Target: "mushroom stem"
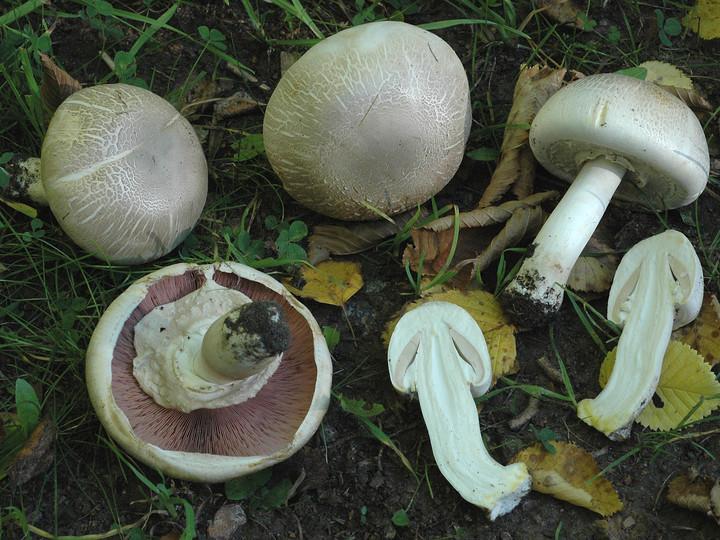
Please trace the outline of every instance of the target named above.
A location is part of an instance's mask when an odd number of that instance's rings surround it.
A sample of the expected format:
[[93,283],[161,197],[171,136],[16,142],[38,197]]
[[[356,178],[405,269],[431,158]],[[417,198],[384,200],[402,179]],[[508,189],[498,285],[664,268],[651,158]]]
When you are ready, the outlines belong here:
[[194,358],[193,369],[196,375],[212,383],[223,384],[249,377],[262,371],[289,347],[290,333],[283,310],[279,303],[272,301],[258,301],[243,304],[233,309],[213,322],[205,334],[199,354]]
[[633,422],[653,396],[660,377],[664,356],[674,328],[688,323],[696,317],[702,300],[702,275],[700,262],[688,239],[679,232],[670,230],[637,243],[625,256],[618,269],[608,303],[608,317],[623,328],[618,344],[614,366],[606,386],[596,398],[582,400],[578,405],[577,413],[582,420],[604,433],[612,440],[624,440],[629,436]]
[[539,232],[517,274],[499,298],[507,312],[520,324],[536,325],[544,323],[558,311],[563,299],[563,288],[572,269],[605,212],[610,201],[621,181],[626,169],[623,165],[604,157],[598,157],[585,163],[564,196],[550,215]]
[[467,363],[455,352],[456,348],[448,332],[432,329],[422,333],[420,346],[425,352],[425,359],[417,368],[416,390],[429,434],[434,457],[443,475],[465,500],[487,509],[491,520],[515,507],[529,487],[529,478],[524,464],[501,465],[492,458],[484,445],[477,416],[477,410],[472,394],[468,390]]

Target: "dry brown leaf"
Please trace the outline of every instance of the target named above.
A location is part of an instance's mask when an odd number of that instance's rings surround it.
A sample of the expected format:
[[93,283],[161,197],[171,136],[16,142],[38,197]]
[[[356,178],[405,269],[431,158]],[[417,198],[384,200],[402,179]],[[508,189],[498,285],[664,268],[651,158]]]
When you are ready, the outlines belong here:
[[714,294],[708,292],[704,294],[703,302],[698,317],[691,323],[675,331],[672,338],[688,345],[696,350],[712,367],[720,362],[720,304]]
[[510,217],[501,231],[494,237],[490,243],[474,260],[470,261],[473,265],[472,276],[487,269],[494,260],[500,257],[504,250],[520,243],[523,239],[535,236],[542,226],[546,218],[546,214],[540,206],[529,206],[522,208],[518,208]]
[[40,94],[43,101],[50,111],[54,111],[68,96],[81,89],[80,83],[66,72],[58,67],[48,55],[40,52],[39,55],[43,70],[43,77],[40,89]]
[[389,342],[390,337],[399,319],[407,312],[429,301],[443,301],[455,304],[463,308],[474,318],[483,333],[491,359],[494,381],[500,376],[516,373],[519,369],[515,339],[516,328],[509,320],[499,304],[489,292],[480,290],[468,291],[451,290],[431,294],[408,304],[388,322],[382,335],[386,348]]
[[584,30],[584,23],[583,19],[584,11],[579,8],[572,0],[538,0],[537,4],[539,8],[544,8],[543,11],[549,17],[560,24],[573,26],[579,29]]
[[301,288],[293,286],[290,279],[284,280],[284,284],[289,291],[301,297],[310,298],[318,302],[337,306],[341,306],[363,286],[363,281],[360,264],[351,262],[324,261],[315,267],[304,266],[301,270],[301,276],[305,283]]
[[422,263],[423,276],[437,275],[447,263],[453,247],[454,231],[448,230],[437,232],[424,229],[414,229],[411,233],[414,246],[407,245],[403,254],[403,263],[408,262],[411,268],[414,272],[418,272],[421,259]]
[[45,474],[54,461],[54,445],[56,430],[54,422],[48,417],[44,417],[30,435],[20,451],[16,454],[8,471],[8,475],[11,485],[15,487],[22,485],[36,477]]
[[522,450],[509,462],[523,462],[527,466],[532,478],[532,489],[544,493],[550,494],[557,498],[589,509],[604,516],[609,516],[622,509],[623,505],[611,483],[602,475],[587,483],[601,471],[591,456],[583,449],[573,444],[554,440],[555,455],[548,452],[542,444],[538,443]]
[[617,266],[617,259],[603,237],[604,229],[597,229],[582,252],[586,255],[578,259],[572,269],[567,282],[567,287],[572,290],[583,292],[604,292],[610,289]]
[[720,481],[707,476],[702,476],[692,473],[687,473],[673,479],[669,484],[667,498],[669,502],[690,510],[703,512],[720,524]]
[[[548,191],[534,194],[519,200],[508,201],[497,206],[493,206],[482,208],[478,208],[468,212],[461,212],[458,216],[460,228],[466,228],[481,227],[500,224],[510,219],[513,213],[523,208],[534,206],[538,206],[546,202],[557,199],[560,194],[556,191]],[[425,228],[438,231],[454,228],[454,224],[455,216],[447,216],[434,220],[423,227]]]
[[512,187],[514,194],[520,198],[528,196],[532,191],[535,161],[528,144],[529,132],[527,128],[544,102],[560,88],[566,72],[565,67],[555,70],[548,67],[533,66],[522,68],[514,90],[513,103],[506,124],[499,162],[487,188],[478,203],[477,208],[483,208],[497,201]]

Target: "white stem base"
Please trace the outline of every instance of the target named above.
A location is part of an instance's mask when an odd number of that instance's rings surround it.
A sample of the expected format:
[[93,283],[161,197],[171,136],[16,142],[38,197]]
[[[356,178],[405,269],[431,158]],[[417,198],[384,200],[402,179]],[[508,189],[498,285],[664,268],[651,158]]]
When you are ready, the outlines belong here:
[[542,324],[552,317],[559,309],[563,299],[563,288],[574,265],[599,223],[626,170],[624,166],[601,157],[587,162],[580,171],[566,193],[546,221],[529,249],[528,254],[516,276],[501,295],[503,305],[519,326],[534,326]]

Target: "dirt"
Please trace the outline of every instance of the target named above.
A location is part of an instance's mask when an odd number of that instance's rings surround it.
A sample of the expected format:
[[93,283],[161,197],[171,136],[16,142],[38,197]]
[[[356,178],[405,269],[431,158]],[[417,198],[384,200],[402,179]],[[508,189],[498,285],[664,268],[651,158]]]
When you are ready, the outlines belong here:
[[[299,484],[288,504],[272,510],[252,509],[247,501],[240,502],[247,518],[233,538],[470,538],[515,539],[566,538],[707,539],[720,537],[720,528],[705,516],[666,502],[667,481],[692,469],[719,479],[720,435],[681,439],[656,453],[647,447],[610,468],[606,476],[618,492],[625,508],[610,518],[533,491],[509,514],[491,523],[480,510],[462,499],[437,470],[418,403],[399,395],[390,384],[381,334],[387,321],[413,296],[400,257],[380,248],[347,259],[361,262],[365,286],[345,304],[347,318],[340,308],[306,300],[321,326],[335,327],[343,337],[333,351],[335,390],[345,396],[383,405],[386,411],[372,418],[408,459],[421,478],[419,484],[393,451],[333,399],[320,431],[299,453],[274,468],[268,487],[286,478]],[[185,519],[159,511],[147,501],[148,492],[97,437],[103,433],[88,403],[80,428],[59,434],[56,444],[56,463],[50,474],[0,494],[0,507],[24,505],[31,525],[64,535],[96,534],[110,530],[113,523],[128,524],[143,518],[143,531],[156,537],[180,530]],[[303,49],[271,44],[259,39],[240,3],[217,3],[207,6],[180,5],[170,24],[196,37],[200,24],[222,31],[236,58],[253,69],[258,82],[242,82],[206,52],[194,65],[202,47],[162,30],[147,47],[137,72],[160,93],[172,93],[202,70],[206,80],[216,78],[222,97],[238,91],[265,102],[280,76],[280,52]],[[718,66],[718,52],[692,35],[674,38],[672,49],[659,45],[654,5],[643,5],[636,11],[601,7],[601,2],[592,2],[591,13],[597,22],[596,32],[563,31],[564,36],[582,45],[573,53],[590,55],[599,72],[628,67],[622,53],[602,39],[611,25],[631,30],[640,50],[638,60],[682,60],[712,105],[720,104],[720,82],[707,65]],[[538,358],[563,359],[578,400],[599,393],[597,374],[602,355],[567,302],[552,325],[517,334],[519,372],[511,378],[521,383],[553,385],[537,362]],[[471,57],[473,34],[470,27],[462,26],[436,32],[453,46],[471,72],[473,102],[484,109],[475,111],[485,124],[505,122],[518,67],[531,55],[525,41],[478,46],[485,58]],[[573,409],[544,400],[530,422],[588,450],[602,469],[640,445],[642,430],[638,425],[627,442],[612,442],[576,418]],[[54,59],[83,84],[102,79],[110,72],[97,53],[104,48],[102,35],[80,18],[61,18],[52,33]],[[528,423],[512,430],[508,423],[528,405],[527,394],[511,390],[491,398],[479,417],[488,448],[498,461],[505,464],[520,448],[538,441]],[[211,200],[218,200],[249,180],[232,176],[232,129],[260,133],[262,114],[256,109],[209,127],[208,109],[193,122],[212,128],[226,128],[211,154]],[[208,528],[219,508],[229,504],[222,485],[207,485],[166,479],[164,483],[193,506],[196,538],[208,538]],[[718,232],[720,201],[709,191],[699,199],[695,228],[692,210],[672,211],[663,216],[669,227],[685,232],[699,250],[697,229],[708,246]],[[612,205],[604,219],[619,251],[660,230],[661,223],[655,215]],[[437,200],[472,208],[489,180],[493,163],[468,162]],[[312,38],[306,27],[295,25],[292,34],[277,7],[263,22],[266,39]],[[413,24],[458,17],[447,4],[421,2],[420,12],[405,19]],[[287,219],[300,219],[312,226],[325,220],[300,207],[279,191]],[[353,3],[335,3],[324,8],[330,17],[346,26],[355,12]],[[484,130],[472,135],[474,147],[496,146],[500,133]],[[564,189],[563,184],[539,170],[535,190]],[[124,26],[125,36],[112,50],[129,50],[138,34]],[[261,213],[278,215],[277,194],[261,203]],[[397,510],[406,509],[408,525],[395,525],[390,518]],[[21,528],[3,524],[5,538],[22,538]],[[561,42],[554,41],[542,47],[562,59]],[[78,5],[59,1],[53,6],[60,11],[77,12]],[[600,294],[590,302],[602,314],[606,300]],[[125,9],[146,13],[142,2],[129,2]],[[162,482],[158,474],[144,466],[141,471],[154,482]],[[530,12],[526,3],[517,3],[519,21]],[[718,174],[718,151],[713,148],[713,173]],[[157,1],[150,16],[156,17],[164,8]],[[707,132],[717,134],[717,117]],[[492,288],[494,267],[486,276]],[[717,293],[715,281],[708,288]],[[715,256],[706,264],[718,264]]]

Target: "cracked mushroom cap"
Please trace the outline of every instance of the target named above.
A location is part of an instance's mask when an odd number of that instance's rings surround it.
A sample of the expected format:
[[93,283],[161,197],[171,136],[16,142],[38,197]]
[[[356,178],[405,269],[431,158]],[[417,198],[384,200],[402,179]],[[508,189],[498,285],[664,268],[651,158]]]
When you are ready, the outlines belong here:
[[471,124],[469,86],[464,67],[454,51],[445,41],[430,32],[402,22],[383,21],[367,24],[344,30],[316,44],[286,71],[269,100],[264,119],[263,132],[266,155],[288,193],[300,203],[324,215],[343,220],[379,219],[377,210],[389,215],[401,212],[424,202],[443,188],[453,176],[461,163]]
[[[88,347],[86,365],[87,382],[91,401],[106,431],[121,447],[141,461],[173,477],[201,482],[220,482],[268,467],[291,456],[310,439],[318,427],[329,404],[332,370],[331,358],[322,332],[309,310],[288,293],[277,281],[262,273],[238,263],[225,262],[208,265],[176,264],[152,273],[135,282],[111,304],[99,322]],[[242,403],[214,408],[203,407],[185,412],[161,406],[143,390],[133,374],[133,361],[136,355],[134,340],[135,328],[148,313],[188,296],[208,283],[215,291],[222,289],[244,294],[252,301],[269,300],[278,302],[283,309],[290,331],[290,344],[277,368],[257,394]]]
[[616,200],[662,209],[677,208],[693,202],[705,188],[709,172],[708,145],[701,125],[691,109],[678,98],[652,83],[620,74],[604,73],[583,78],[569,84],[550,97],[537,114],[532,123],[529,138],[533,153],[542,166],[555,176],[572,183],[585,163],[597,157],[603,157],[620,164],[627,169],[614,196]]
[[85,88],[71,95],[56,110],[48,127],[41,154],[42,183],[52,212],[67,235],[84,250],[112,263],[136,264],[153,260],[165,255],[184,240],[200,217],[207,196],[207,165],[202,148],[192,126],[169,102],[148,90],[124,84],[108,84]]

